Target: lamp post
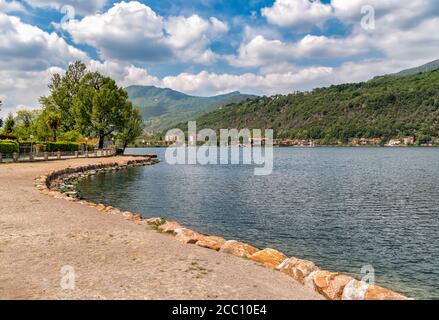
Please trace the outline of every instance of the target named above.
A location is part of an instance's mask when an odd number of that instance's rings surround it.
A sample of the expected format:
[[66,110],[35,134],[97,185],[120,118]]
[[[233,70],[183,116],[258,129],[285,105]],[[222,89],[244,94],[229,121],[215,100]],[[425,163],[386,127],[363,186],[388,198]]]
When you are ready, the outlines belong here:
[[89,141],[88,137],[85,137],[85,146],[83,146],[84,150],[83,154],[87,154],[86,153],[88,154],[88,139]]
[[33,140],[34,136],[32,135],[29,136],[29,137],[31,144],[31,154],[33,151]]
[[29,158],[30,161],[33,161],[34,160],[33,153],[33,137],[34,139],[33,135],[30,135],[29,137],[31,144],[31,148]]

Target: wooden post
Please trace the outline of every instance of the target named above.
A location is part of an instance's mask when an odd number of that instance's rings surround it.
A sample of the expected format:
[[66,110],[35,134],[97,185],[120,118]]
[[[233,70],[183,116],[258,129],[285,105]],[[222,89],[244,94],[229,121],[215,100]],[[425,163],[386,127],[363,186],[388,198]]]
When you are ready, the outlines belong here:
[[75,158],[78,158],[79,156],[79,152],[77,151],[75,151]]
[[18,162],[18,153],[14,152],[13,155],[13,160],[14,162]]
[[48,161],[49,157],[49,153],[48,152],[44,152],[43,156],[44,154],[44,160],[47,161]]
[[61,159],[61,153],[59,150],[57,153],[57,159]]
[[29,161],[33,162],[34,160],[34,156],[32,152],[29,154]]

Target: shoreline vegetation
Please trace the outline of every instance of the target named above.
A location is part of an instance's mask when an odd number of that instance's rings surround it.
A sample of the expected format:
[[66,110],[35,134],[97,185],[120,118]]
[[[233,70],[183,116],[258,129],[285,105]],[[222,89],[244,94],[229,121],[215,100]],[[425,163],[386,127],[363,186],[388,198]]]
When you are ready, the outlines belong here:
[[123,165],[116,163],[110,163],[103,165],[92,165],[55,171],[45,176],[37,177],[35,184],[38,189],[45,194],[71,201],[93,208],[105,214],[120,215],[130,221],[146,222],[149,227],[159,233],[170,234],[180,243],[194,245],[211,250],[229,254],[253,261],[265,267],[285,274],[308,289],[312,290],[329,300],[409,300],[409,298],[385,288],[356,279],[350,276],[330,271],[321,270],[313,262],[293,257],[289,258],[282,253],[274,249],[268,248],[261,250],[249,244],[234,240],[227,240],[219,236],[204,235],[181,226],[178,222],[170,221],[160,217],[144,218],[139,214],[134,214],[130,212],[123,212],[116,208],[102,204],[97,204],[81,199],[76,189],[77,182],[90,176],[116,170],[122,170],[130,167],[148,165],[152,165],[160,161],[147,157],[141,160],[132,160]]

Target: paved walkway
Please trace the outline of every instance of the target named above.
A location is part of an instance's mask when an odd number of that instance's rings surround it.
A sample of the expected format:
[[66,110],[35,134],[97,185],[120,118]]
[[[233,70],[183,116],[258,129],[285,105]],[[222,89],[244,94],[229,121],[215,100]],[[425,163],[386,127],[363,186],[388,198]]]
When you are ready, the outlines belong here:
[[[34,186],[34,178],[56,169],[87,164],[129,161],[130,157],[79,159],[51,162],[0,164],[0,299],[321,299],[319,295],[295,282],[288,276],[262,267],[253,262],[195,246],[181,244],[171,237],[149,230],[143,223],[127,221],[120,217],[100,214],[96,209],[41,194]],[[71,270],[75,274],[74,289],[62,289],[72,284]]]

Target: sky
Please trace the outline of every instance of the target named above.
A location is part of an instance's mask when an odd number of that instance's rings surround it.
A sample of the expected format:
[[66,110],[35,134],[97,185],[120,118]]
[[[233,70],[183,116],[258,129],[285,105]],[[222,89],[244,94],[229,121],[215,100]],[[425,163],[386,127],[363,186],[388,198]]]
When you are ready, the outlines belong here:
[[399,71],[403,69],[420,65],[439,58],[439,6],[436,0],[186,0],[117,1],[101,0],[0,0],[0,100],[4,101],[0,116],[25,108],[37,108],[39,97],[48,94],[47,84],[54,73],[63,73],[70,63],[81,59],[92,70],[101,72],[116,79],[120,86],[139,85],[152,85],[171,88],[192,95],[210,96],[234,91],[262,95],[286,94],[295,91],[348,82],[365,81],[375,76]]

